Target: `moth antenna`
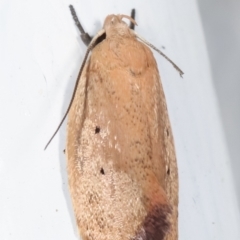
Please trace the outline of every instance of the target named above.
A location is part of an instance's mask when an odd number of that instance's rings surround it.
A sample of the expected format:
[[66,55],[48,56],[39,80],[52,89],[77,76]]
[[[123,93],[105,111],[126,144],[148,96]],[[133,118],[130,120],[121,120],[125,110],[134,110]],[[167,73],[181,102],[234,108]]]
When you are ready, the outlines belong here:
[[88,46],[92,39],[92,37],[90,37],[88,33],[85,32],[78,18],[74,8],[72,5],[69,5],[69,6],[73,19],[81,34],[81,36],[80,34],[82,40],[86,46]]
[[71,99],[71,100],[65,114],[64,115],[60,123],[50,139],[46,145],[44,149],[45,150],[46,150],[48,146],[51,142],[52,140],[55,136],[63,123],[71,107],[72,103],[74,99],[78,84],[80,80],[81,75],[86,62],[90,51],[92,50],[96,43],[98,38],[102,36],[105,32],[105,30],[103,29],[101,29],[92,40],[89,45],[86,52],[80,69],[78,75],[77,80],[75,84],[73,93]]
[[[131,13],[131,17],[134,21],[135,19],[135,13],[136,13],[135,9],[132,9]],[[134,30],[135,26],[135,25],[131,20],[130,23],[129,28],[133,30]]]
[[161,55],[168,61],[172,64],[174,68],[178,71],[181,77],[182,77],[182,76],[184,73],[176,64],[161,51],[158,49],[153,45],[147,41],[143,38],[139,36],[136,32],[132,31],[138,39],[139,39],[147,45],[156,51]]

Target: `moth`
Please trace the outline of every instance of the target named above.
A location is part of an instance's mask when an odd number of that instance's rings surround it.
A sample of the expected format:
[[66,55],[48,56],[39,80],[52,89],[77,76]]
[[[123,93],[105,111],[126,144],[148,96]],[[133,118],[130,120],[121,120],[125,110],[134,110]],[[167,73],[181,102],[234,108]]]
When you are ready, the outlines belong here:
[[[153,54],[148,46],[152,47],[169,60],[178,71],[183,74],[181,70],[159,50],[133,32],[133,24],[136,25],[134,18],[126,15],[110,15],[106,17],[103,27],[92,40],[84,31],[79,22],[74,9],[70,6],[73,17],[82,34],[82,38],[86,43],[91,40],[79,74],[73,97],[69,109],[68,118],[66,151],[70,192],[78,229],[83,240],[178,240],[178,172],[173,137],[167,109],[166,101],[156,61]],[[130,27],[123,21],[124,17],[132,23]],[[91,56],[87,57],[91,50]]]

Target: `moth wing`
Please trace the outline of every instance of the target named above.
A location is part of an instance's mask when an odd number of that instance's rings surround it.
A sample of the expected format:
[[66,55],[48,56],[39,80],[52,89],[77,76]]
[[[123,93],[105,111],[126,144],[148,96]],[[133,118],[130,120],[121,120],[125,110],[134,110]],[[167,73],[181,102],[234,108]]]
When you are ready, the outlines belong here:
[[[143,227],[157,215],[160,224],[162,224],[161,213],[152,207],[156,204],[167,204],[173,208],[170,220],[173,226],[166,239],[171,240],[176,239],[177,225],[177,207],[178,201],[177,190],[178,190],[176,161],[173,141],[170,124],[167,112],[166,103],[156,63],[150,50],[141,43],[133,41],[122,45],[113,47],[117,52],[109,48],[109,43],[103,42],[94,48],[90,59],[87,63],[82,74],[72,107],[69,113],[67,149],[69,184],[75,213],[80,233],[83,239],[133,239],[134,234],[138,231],[141,237],[145,236],[139,227]],[[150,64],[144,74],[140,70],[145,63]],[[137,56],[133,56],[136,51]]]

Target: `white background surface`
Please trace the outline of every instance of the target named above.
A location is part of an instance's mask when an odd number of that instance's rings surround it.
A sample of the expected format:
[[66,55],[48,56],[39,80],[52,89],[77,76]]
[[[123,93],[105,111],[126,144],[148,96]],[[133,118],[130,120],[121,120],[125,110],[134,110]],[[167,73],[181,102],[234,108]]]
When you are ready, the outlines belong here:
[[240,26],[240,1],[236,0],[198,0],[198,2],[200,13],[206,40],[207,47],[211,65],[212,77],[219,103],[221,118],[223,124],[226,140],[232,164],[233,171],[238,197],[238,203],[240,208]]
[[161,57],[155,54],[159,67],[166,95],[175,141],[179,168],[180,184],[179,227],[179,239],[184,240],[240,239],[240,219],[232,177],[230,158],[223,132],[215,90],[211,76],[209,60],[197,4],[195,1],[182,0],[122,1],[80,1],[13,0],[0,2],[0,77],[1,81],[0,96],[1,112],[0,123],[0,239],[9,240],[45,240],[78,239],[67,183],[66,162],[64,153],[66,133],[66,123],[62,128],[47,150],[43,151],[44,146],[57,126],[67,107],[83,56],[86,48],[81,41],[68,9],[68,4],[73,4],[85,29],[93,35],[100,29],[106,15],[112,13],[130,14],[131,8],[135,7],[137,12],[136,20],[138,24],[136,31],[142,36],[158,47],[165,47],[164,52],[186,72],[182,80],[173,67]]

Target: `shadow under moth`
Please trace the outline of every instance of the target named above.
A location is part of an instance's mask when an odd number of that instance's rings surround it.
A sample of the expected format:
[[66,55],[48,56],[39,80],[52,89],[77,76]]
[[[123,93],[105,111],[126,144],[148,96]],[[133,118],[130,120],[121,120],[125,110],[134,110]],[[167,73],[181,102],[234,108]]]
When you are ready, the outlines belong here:
[[[81,37],[88,46],[87,52],[80,70],[72,99],[68,111],[67,142],[66,150],[68,170],[69,186],[78,229],[83,240],[178,240],[178,172],[173,137],[164,93],[156,61],[148,45],[156,50],[169,61],[178,70],[181,76],[183,73],[172,61],[159,50],[139,36],[133,31],[135,23],[133,10],[132,16],[120,15],[108,15],[102,28],[92,40],[84,31],[76,15],[74,8],[70,5],[70,9],[76,24],[81,32]],[[122,20],[125,18],[131,21],[130,27]]]

